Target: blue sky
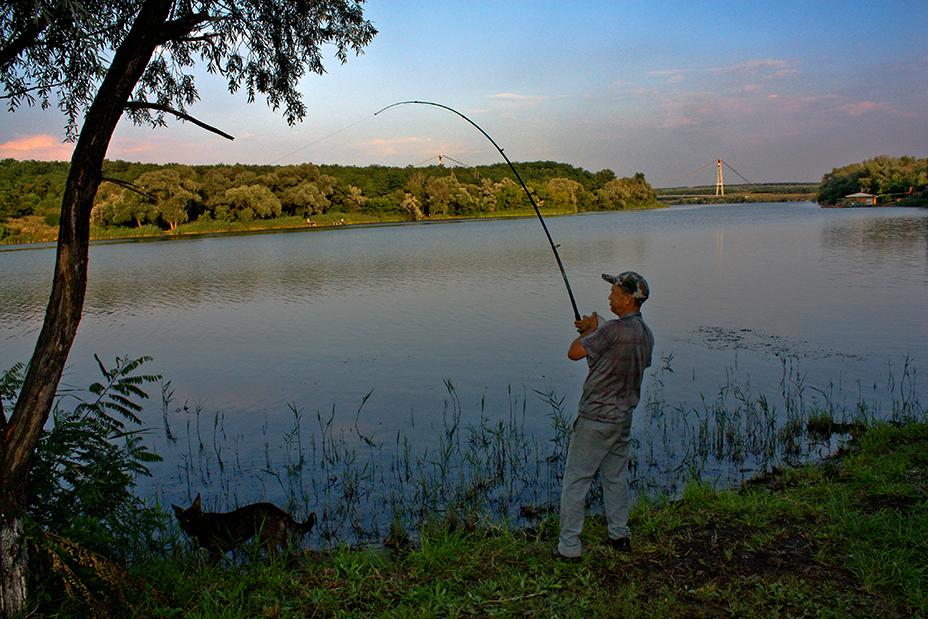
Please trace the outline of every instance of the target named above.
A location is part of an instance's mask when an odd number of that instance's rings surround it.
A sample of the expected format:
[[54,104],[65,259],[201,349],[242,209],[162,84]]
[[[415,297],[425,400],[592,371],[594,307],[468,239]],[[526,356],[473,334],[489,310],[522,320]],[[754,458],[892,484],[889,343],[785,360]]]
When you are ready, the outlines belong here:
[[[415,165],[442,154],[468,164],[496,163],[500,156],[480,134],[452,113],[423,106],[401,106],[373,117],[380,108],[403,99],[431,100],[456,108],[484,127],[515,161],[556,160],[595,170],[610,168],[622,177],[640,171],[656,186],[714,183],[713,160],[723,158],[752,182],[816,181],[833,168],[881,154],[928,156],[928,36],[928,1],[868,2],[479,2],[371,0],[364,7],[380,33],[363,55],[342,65],[330,58],[325,76],[310,76],[301,84],[310,114],[293,128],[261,101],[248,105],[241,95],[229,95],[217,79],[204,77],[199,81],[201,100],[190,113],[236,136],[232,143],[175,120],[157,131],[121,123],[110,148],[109,158],[164,163],[317,163]],[[68,159],[70,145],[62,144],[64,119],[56,112],[22,109],[13,114],[4,111],[0,128],[0,157]]]

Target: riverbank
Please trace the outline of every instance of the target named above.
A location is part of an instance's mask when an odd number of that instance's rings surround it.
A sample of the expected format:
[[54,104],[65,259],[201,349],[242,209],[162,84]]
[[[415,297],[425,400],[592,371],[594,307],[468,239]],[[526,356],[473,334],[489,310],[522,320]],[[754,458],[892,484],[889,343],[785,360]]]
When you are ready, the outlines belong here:
[[[309,219],[293,216],[247,222],[237,222],[199,221],[178,225],[175,230],[163,230],[154,224],[133,228],[91,226],[91,241],[170,239],[303,230],[314,229],[330,229],[339,227],[471,221],[490,219],[516,219],[538,217],[532,209],[514,209],[504,211],[486,212],[468,216],[438,215],[412,222],[402,215],[378,215],[335,212],[313,216]],[[0,240],[0,245],[27,244],[56,242],[58,228],[47,225],[39,217],[28,217],[6,223],[9,233]],[[541,208],[543,217],[556,217],[580,214],[576,211]],[[667,207],[666,203],[655,203],[651,205],[625,210],[647,210]]]
[[928,607],[928,424],[919,423],[901,427],[880,423],[863,432],[845,451],[821,464],[783,471],[729,491],[717,491],[694,481],[678,501],[639,502],[631,514],[635,550],[627,554],[605,547],[603,518],[590,518],[584,532],[585,554],[580,563],[561,562],[550,555],[557,533],[557,517],[543,512],[531,529],[512,530],[452,512],[424,527],[420,543],[407,547],[402,535],[395,535],[389,548],[348,548],[213,565],[183,549],[137,562],[122,583],[131,584],[118,614],[125,616],[274,617],[346,616],[358,617],[515,616],[560,617],[869,616],[892,617],[925,616]]

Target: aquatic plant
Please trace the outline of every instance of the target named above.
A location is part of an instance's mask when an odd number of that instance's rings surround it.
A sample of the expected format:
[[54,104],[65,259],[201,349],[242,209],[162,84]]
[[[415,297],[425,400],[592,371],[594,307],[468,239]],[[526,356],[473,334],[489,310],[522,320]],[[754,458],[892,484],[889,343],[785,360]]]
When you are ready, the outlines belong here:
[[[376,543],[399,536],[399,526],[414,536],[422,525],[437,518],[458,522],[505,522],[519,526],[534,524],[557,504],[573,413],[565,410],[563,397],[553,392],[508,391],[504,411],[489,411],[484,397],[476,411],[464,412],[459,394],[450,379],[444,382],[447,395],[439,419],[423,422],[410,410],[407,432],[398,431],[388,438],[364,433],[359,422],[370,393],[364,395],[349,424],[335,408],[309,416],[302,409],[290,404],[291,427],[280,437],[268,436],[267,421],[262,425],[263,445],[260,456],[241,453],[243,436],[227,437],[221,412],[208,419],[201,409],[178,408],[164,418],[182,417],[186,426],[186,452],[179,457],[178,476],[191,496],[203,488],[224,509],[261,497],[275,497],[296,513],[318,512],[321,544]],[[879,418],[899,422],[924,418],[926,412],[917,398],[916,372],[908,360],[886,380],[893,400],[867,399],[862,388],[856,402],[838,402],[834,386],[809,386],[794,360],[783,358],[779,394],[753,393],[748,379],[731,369],[716,394],[700,396],[698,402],[672,404],[664,397],[664,375],[672,372],[672,356],[666,357],[651,380],[633,431],[636,448],[630,463],[632,491],[638,497],[677,496],[692,479],[723,488],[788,465],[817,460],[835,452],[856,429]],[[542,433],[528,431],[525,419],[538,416],[547,410],[548,426]],[[409,435],[421,430],[424,425],[434,439],[420,446]],[[601,510],[601,492],[596,483],[591,498],[593,512]]]

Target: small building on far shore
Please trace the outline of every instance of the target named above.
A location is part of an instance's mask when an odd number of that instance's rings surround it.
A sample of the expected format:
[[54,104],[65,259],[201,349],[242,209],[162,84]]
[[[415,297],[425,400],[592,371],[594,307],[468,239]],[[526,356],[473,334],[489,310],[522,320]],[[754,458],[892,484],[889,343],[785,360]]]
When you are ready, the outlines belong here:
[[846,195],[842,201],[844,206],[854,207],[855,206],[877,206],[877,196],[862,192]]

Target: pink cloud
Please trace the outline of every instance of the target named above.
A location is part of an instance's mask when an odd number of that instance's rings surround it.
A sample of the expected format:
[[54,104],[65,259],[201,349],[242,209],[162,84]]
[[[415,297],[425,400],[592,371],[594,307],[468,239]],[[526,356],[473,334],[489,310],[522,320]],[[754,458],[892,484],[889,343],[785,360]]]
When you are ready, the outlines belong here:
[[734,120],[752,116],[762,112],[768,105],[769,97],[764,97],[752,88],[746,88],[747,92],[738,96],[708,91],[687,92],[666,98],[660,102],[659,108],[663,117],[659,124],[662,128],[700,127],[717,126],[727,124]]
[[678,84],[690,77],[699,79],[701,83],[705,84],[707,79],[717,81],[716,89],[723,87],[727,83],[736,82],[742,80],[752,80],[745,85],[746,88],[759,88],[758,80],[768,81],[781,79],[798,75],[800,71],[796,68],[796,62],[792,60],[773,58],[757,58],[723,66],[694,69],[663,69],[646,71],[646,75],[664,79],[666,84]]
[[[140,154],[158,154],[159,148],[163,150],[165,145],[160,145],[154,142],[149,141],[129,140],[115,140],[108,152],[108,157],[116,159],[136,157]],[[176,152],[171,154],[176,157]],[[164,150],[172,150],[169,148]]]
[[489,99],[495,104],[512,109],[532,107],[550,101],[564,99],[578,96],[582,97],[582,95],[534,95],[509,92],[502,92],[489,95]]
[[722,126],[751,119],[759,119],[751,122],[764,123],[771,122],[775,119],[792,118],[797,114],[816,110],[843,109],[842,101],[834,95],[818,96],[799,96],[776,93],[765,93],[763,89],[754,85],[747,85],[738,92],[725,93],[706,91],[686,92],[662,99],[659,106],[662,117],[658,124],[663,128],[670,129],[689,127],[695,128],[700,127],[705,128]]
[[534,102],[546,99],[548,97],[536,95],[525,95],[514,93],[498,93],[491,95],[491,98],[499,100],[523,102]]
[[683,69],[667,69],[663,70],[654,70],[646,72],[645,74],[660,78],[664,78],[666,83],[674,84],[682,82],[684,79],[684,74],[688,73],[688,71]]
[[780,79],[800,74],[797,69],[782,69],[765,76],[763,79],[770,80]]
[[774,94],[768,96],[768,100],[772,102],[776,102],[776,110],[789,114],[805,113],[816,110],[825,110],[832,109],[838,99],[836,95],[806,95]]
[[808,95],[804,96],[788,95],[772,97],[768,95],[768,99],[777,100],[777,108],[784,112],[793,113],[818,111],[824,113],[842,113],[848,116],[857,117],[876,111],[893,112],[892,106],[885,102],[876,102],[867,100],[861,101],[850,101],[837,95]]
[[51,160],[66,161],[70,159],[73,148],[73,144],[63,142],[51,135],[45,134],[36,134],[13,139],[0,144],[0,158],[11,158],[21,160]]
[[783,68],[789,65],[788,61],[780,59],[766,58],[762,59],[751,59],[728,67],[729,70],[747,70],[751,71],[765,68],[769,69],[774,68],[778,69]]
[[553,102],[561,101],[567,99],[581,99],[585,96],[582,92],[568,95],[562,94],[526,94],[508,91],[509,92],[498,92],[486,95],[488,111],[505,115],[524,110],[532,110],[544,105],[549,105]]
[[661,69],[659,70],[652,70],[645,72],[649,75],[660,76],[672,76],[684,73],[687,71],[684,69]]
[[850,116],[855,117],[860,116],[873,111],[887,111],[891,109],[889,105],[884,102],[862,101],[857,102],[848,103],[841,106],[840,109]]
[[795,67],[795,62],[790,60],[771,58],[761,58],[759,59],[752,59],[731,65],[709,69],[709,72],[723,74],[747,74],[752,75],[763,74],[763,79],[777,79],[798,74],[799,72]]

